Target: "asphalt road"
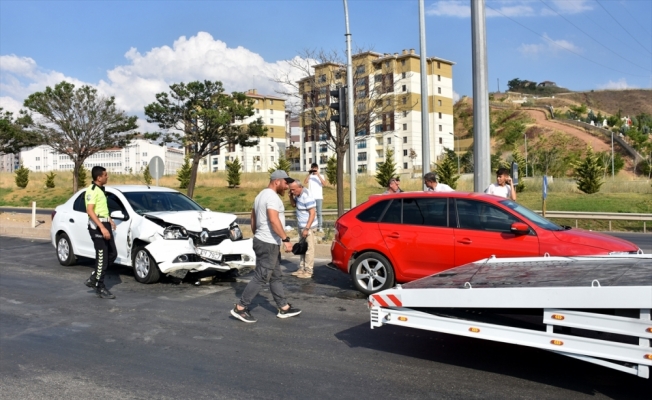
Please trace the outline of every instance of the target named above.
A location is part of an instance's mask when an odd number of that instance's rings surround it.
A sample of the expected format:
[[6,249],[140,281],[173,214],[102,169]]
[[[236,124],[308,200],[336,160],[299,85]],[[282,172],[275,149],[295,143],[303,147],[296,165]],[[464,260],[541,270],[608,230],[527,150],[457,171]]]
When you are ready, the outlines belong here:
[[[62,399],[99,397],[109,399],[154,398],[267,398],[338,398],[343,399],[382,398],[643,398],[652,388],[652,381],[535,349],[391,326],[370,330],[366,300],[352,289],[348,276],[325,266],[327,260],[319,260],[313,281],[300,280],[288,275],[284,277],[289,302],[304,310],[299,317],[278,320],[269,291],[257,297],[252,312],[259,322],[248,325],[232,318],[228,312],[244,288],[246,281],[203,286],[168,281],[152,285],[137,284],[129,268],[110,267],[106,285],[117,295],[117,300],[98,300],[83,283],[93,267],[89,260],[73,267],[59,266],[50,242],[0,237],[0,399]],[[290,259],[282,264],[291,273],[297,266]]]

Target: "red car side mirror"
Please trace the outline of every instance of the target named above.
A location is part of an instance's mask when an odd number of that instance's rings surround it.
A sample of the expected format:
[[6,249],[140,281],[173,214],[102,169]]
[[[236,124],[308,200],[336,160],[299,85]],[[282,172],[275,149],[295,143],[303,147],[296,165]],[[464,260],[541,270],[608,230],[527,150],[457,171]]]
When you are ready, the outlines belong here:
[[529,226],[524,223],[516,222],[511,225],[510,229],[512,233],[519,235],[528,234],[530,230]]

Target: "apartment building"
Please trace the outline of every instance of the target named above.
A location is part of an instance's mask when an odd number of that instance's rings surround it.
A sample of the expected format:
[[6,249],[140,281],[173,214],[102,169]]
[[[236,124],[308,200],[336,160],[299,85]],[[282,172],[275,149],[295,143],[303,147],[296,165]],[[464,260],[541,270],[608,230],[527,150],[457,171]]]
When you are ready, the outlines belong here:
[[[388,149],[393,150],[398,173],[422,170],[421,85],[420,56],[411,49],[394,54],[370,52],[359,53],[352,57],[353,64],[354,106],[355,118],[349,117],[349,125],[355,120],[355,150],[356,170],[360,173],[375,174],[378,165],[384,161]],[[330,122],[330,91],[346,83],[346,69],[344,65],[332,63],[314,65],[314,74],[297,82],[303,102],[300,118],[303,134],[300,141],[301,150],[301,170],[307,170],[314,161],[324,170],[328,159],[334,152],[327,133],[328,128],[336,136],[336,125]],[[430,143],[429,149],[431,161],[435,161],[445,153],[445,148],[454,149],[453,98],[452,69],[454,62],[430,56],[426,61],[428,104],[426,108],[428,114]]]
[[[126,148],[111,148],[94,154],[85,160],[84,167],[89,170],[94,166],[99,165],[105,167],[110,174],[116,174],[141,173],[155,155],[164,159],[166,175],[176,174],[184,161],[184,153],[183,149],[161,146],[147,139],[135,138]],[[20,158],[24,166],[31,171],[39,172],[60,171],[73,171],[74,163],[69,156],[56,152],[50,146],[42,145],[20,152]]]
[[237,156],[242,166],[241,172],[257,172],[266,171],[278,161],[279,155],[285,152],[287,146],[286,129],[286,120],[285,99],[276,96],[259,94],[256,89],[251,89],[245,93],[250,98],[254,100],[254,114],[242,121],[237,121],[236,124],[248,124],[261,117],[267,130],[267,136],[261,138],[257,146],[247,147],[236,145],[215,149],[213,153],[205,157],[200,161],[199,172],[214,172],[226,170],[226,161],[233,161]]

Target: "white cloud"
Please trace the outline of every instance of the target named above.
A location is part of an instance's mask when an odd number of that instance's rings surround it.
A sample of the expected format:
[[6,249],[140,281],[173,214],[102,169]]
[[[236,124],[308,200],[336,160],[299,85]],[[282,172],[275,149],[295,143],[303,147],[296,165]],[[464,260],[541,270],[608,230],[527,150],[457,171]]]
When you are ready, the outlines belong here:
[[535,58],[541,55],[547,55],[545,56],[556,55],[565,50],[577,53],[582,53],[582,49],[575,45],[571,42],[563,39],[556,40],[552,39],[545,33],[544,34],[545,39],[542,43],[534,44],[521,44],[518,49],[520,53],[526,56]]
[[604,84],[599,84],[597,85],[598,89],[622,90],[627,89],[632,89],[636,88],[636,86],[632,86],[627,83],[625,78],[621,78],[621,79],[615,82],[610,80],[608,83]]
[[[555,16],[557,14],[544,5],[535,3],[530,0],[490,0],[486,2],[485,14],[487,18],[496,17],[523,17],[546,16]],[[426,14],[430,16],[438,16],[464,18],[470,17],[470,4],[468,0],[439,0],[426,9]],[[574,14],[584,12],[592,9],[587,0],[553,0],[549,3],[559,14]]]
[[56,71],[44,71],[32,58],[13,55],[0,56],[0,106],[13,112],[32,93],[43,90],[48,86],[53,86],[64,80],[79,86],[86,84],[96,87],[102,95],[115,96],[117,105],[128,113],[140,117],[139,123],[142,129],[154,130],[156,127],[144,121],[144,106],[155,101],[155,94],[169,90],[169,84],[197,80],[220,80],[227,92],[240,91],[255,88],[262,94],[275,95],[280,86],[269,79],[282,73],[290,74],[290,79],[297,80],[301,78],[288,65],[288,61],[267,62],[260,55],[242,47],[229,48],[226,43],[215,39],[208,33],[201,32],[189,38],[182,36],[170,46],[156,47],[142,54],[135,48],[129,49],[125,55],[126,62],[108,71],[105,79],[100,80],[97,84],[82,82]]
[[454,91],[453,92],[453,103],[457,103],[461,97],[462,96],[458,93]]

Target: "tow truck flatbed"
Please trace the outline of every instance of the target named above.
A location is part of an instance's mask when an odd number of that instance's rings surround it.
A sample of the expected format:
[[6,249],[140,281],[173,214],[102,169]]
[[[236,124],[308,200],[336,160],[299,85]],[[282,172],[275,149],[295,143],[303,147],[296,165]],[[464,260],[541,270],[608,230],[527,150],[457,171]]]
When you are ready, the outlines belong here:
[[[490,258],[449,270],[369,296],[372,329],[387,324],[430,330],[470,337],[541,348],[646,378],[652,365],[652,322],[650,312],[652,308],[652,255],[620,255],[616,256],[582,257]],[[524,320],[525,316],[538,316],[536,325]]]

